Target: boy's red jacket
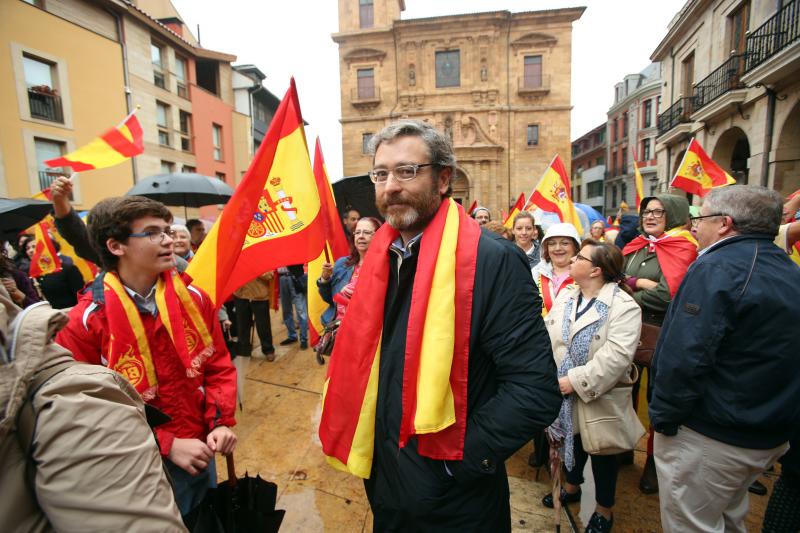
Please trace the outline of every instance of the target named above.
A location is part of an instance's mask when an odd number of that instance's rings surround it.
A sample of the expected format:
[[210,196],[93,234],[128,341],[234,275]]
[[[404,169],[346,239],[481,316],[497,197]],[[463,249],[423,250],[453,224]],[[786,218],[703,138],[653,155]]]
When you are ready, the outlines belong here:
[[[158,394],[149,404],[161,410],[171,417],[171,421],[155,428],[162,456],[167,456],[171,449],[174,438],[196,438],[205,441],[207,434],[215,427],[222,425],[230,427],[235,425],[236,383],[236,372],[225,343],[213,304],[207,294],[190,285],[190,293],[198,306],[213,337],[215,352],[202,367],[200,377],[189,378],[166,329],[159,318],[145,312],[140,314],[151,349],[158,382]],[[99,276],[70,312],[68,325],[57,334],[55,341],[70,350],[76,360],[106,366],[104,355],[108,353],[109,329],[103,302],[103,278]]]

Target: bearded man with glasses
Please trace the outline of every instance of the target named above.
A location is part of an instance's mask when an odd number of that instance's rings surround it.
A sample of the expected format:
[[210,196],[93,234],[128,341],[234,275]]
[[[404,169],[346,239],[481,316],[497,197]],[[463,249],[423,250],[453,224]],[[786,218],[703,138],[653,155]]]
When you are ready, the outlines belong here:
[[524,253],[498,236],[482,229],[449,197],[456,164],[450,139],[425,122],[404,121],[389,125],[373,137],[373,171],[377,207],[387,222],[374,235],[360,272],[359,281],[336,339],[323,402],[320,436],[329,464],[365,479],[366,492],[374,514],[374,531],[511,531],[508,481],[503,462],[556,418],[561,402],[550,342],[540,314],[541,306]]
[[214,453],[230,454],[236,445],[236,435],[228,428],[235,424],[236,374],[222,334],[215,309],[208,295],[190,284],[192,279],[178,273],[174,267],[170,212],[161,202],[138,196],[103,199],[88,214],[88,232],[91,242],[104,270],[70,312],[68,325],[56,336],[56,342],[70,350],[76,360],[109,367],[128,380],[146,402],[167,414],[172,420],[154,428],[158,444],[172,479],[175,496],[181,514],[185,516],[202,500],[208,488],[216,485]]

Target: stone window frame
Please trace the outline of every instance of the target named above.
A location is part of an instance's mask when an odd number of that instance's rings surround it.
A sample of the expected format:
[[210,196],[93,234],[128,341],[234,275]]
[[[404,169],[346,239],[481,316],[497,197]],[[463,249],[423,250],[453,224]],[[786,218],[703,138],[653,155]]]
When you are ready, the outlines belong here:
[[[55,142],[63,143],[65,146],[65,154],[70,153],[76,150],[76,144],[74,138],[36,130],[27,128],[22,128],[24,154],[29,188],[32,196],[40,191],[38,175],[39,167],[36,155],[35,139],[38,138]],[[73,183],[73,202],[76,204],[82,204],[82,198],[80,176],[75,172],[72,179]]]
[[[21,120],[50,127],[73,130],[73,113],[71,103],[71,94],[68,79],[67,63],[65,59],[17,42],[11,42],[12,66],[18,102],[18,109]],[[57,88],[61,100],[63,123],[55,122],[36,118],[31,116],[28,92],[25,76],[23,60],[25,55],[35,57],[52,64],[55,71],[54,80],[57,84]]]
[[[356,64],[352,65],[355,93],[358,99],[364,98],[373,98],[380,94],[378,82],[377,81],[379,64],[375,62]],[[373,95],[370,97],[366,96],[362,97],[359,91],[359,71],[365,71],[368,70],[372,70],[373,90]]]

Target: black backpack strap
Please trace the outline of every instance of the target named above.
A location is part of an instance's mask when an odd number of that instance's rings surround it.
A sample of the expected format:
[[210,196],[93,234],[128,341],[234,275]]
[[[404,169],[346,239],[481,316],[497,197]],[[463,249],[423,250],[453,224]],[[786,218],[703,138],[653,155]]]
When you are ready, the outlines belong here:
[[20,447],[26,458],[26,478],[32,491],[35,486],[35,466],[32,455],[32,446],[36,422],[36,415],[33,408],[33,398],[40,388],[46,384],[50,379],[72,366],[79,363],[73,360],[62,361],[36,373],[30,382],[26,399],[20,408],[17,417],[17,436]]

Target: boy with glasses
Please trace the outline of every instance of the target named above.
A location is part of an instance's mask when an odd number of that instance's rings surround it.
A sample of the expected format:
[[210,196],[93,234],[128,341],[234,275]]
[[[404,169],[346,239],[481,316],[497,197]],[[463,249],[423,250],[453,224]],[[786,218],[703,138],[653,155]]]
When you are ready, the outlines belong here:
[[91,210],[88,220],[89,237],[105,272],[97,278],[70,313],[70,323],[57,335],[56,342],[71,350],[76,360],[106,366],[118,372],[130,382],[146,402],[167,414],[171,420],[155,429],[161,453],[172,478],[177,503],[184,516],[201,501],[208,488],[215,485],[214,453],[230,454],[236,445],[236,435],[228,428],[235,424],[236,375],[210,298],[174,270],[172,238],[170,234],[171,213],[162,203],[142,197],[131,196],[103,200]]

